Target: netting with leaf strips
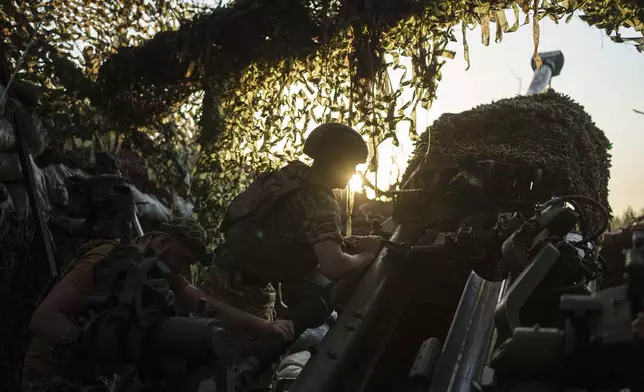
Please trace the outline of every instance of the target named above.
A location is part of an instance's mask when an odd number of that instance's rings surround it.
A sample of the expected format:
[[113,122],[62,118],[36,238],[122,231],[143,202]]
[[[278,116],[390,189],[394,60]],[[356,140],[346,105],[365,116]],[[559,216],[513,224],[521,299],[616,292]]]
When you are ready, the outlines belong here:
[[[562,191],[566,194],[586,196],[598,201],[610,211],[608,200],[608,186],[610,163],[610,144],[603,132],[594,123],[583,107],[566,96],[552,91],[542,94],[504,99],[468,110],[457,115],[445,114],[435,121],[421,137],[412,156],[403,181],[407,180],[418,167],[460,162],[464,157],[473,157],[476,161],[494,160],[522,167],[538,168],[565,181],[565,189],[552,191]],[[606,218],[599,215],[600,211],[584,203],[583,207],[588,211],[588,223],[593,231],[598,230]],[[409,188],[417,187],[411,179]]]
[[[640,51],[644,46],[643,38],[621,37],[618,29],[627,27],[644,32],[642,7],[616,0],[574,1],[514,1],[500,2],[381,0],[286,0],[278,1],[238,0],[224,7],[212,7],[207,11],[185,0],[140,0],[124,2],[56,1],[45,25],[46,33],[40,34],[20,73],[16,91],[24,102],[35,106],[49,128],[52,148],[63,148],[70,138],[78,139],[85,152],[89,150],[87,141],[100,140],[103,146],[120,145],[111,141],[127,139],[160,184],[172,188],[190,181],[202,221],[215,235],[221,211],[229,201],[258,171],[275,167],[297,157],[306,129],[316,123],[335,118],[359,128],[375,152],[368,169],[373,172],[378,162],[377,146],[396,137],[394,131],[400,123],[415,124],[417,105],[427,107],[433,102],[443,60],[455,54],[445,49],[448,42],[457,40],[450,28],[461,23],[464,29],[481,24],[483,44],[490,43],[492,23],[496,26],[495,40],[520,27],[519,8],[530,15],[537,53],[539,20],[548,16],[554,20],[569,19],[574,12],[582,12],[585,21],[607,31],[614,40],[635,43]],[[47,2],[19,1],[7,1],[0,11],[0,24],[8,43],[4,47],[11,68],[15,64],[36,22],[43,16]],[[400,86],[391,85],[387,68],[403,67],[400,57],[411,58],[411,66]],[[402,89],[412,89],[411,99],[403,98]],[[508,10],[514,13],[514,22],[508,22]],[[467,41],[462,38],[467,59]]]

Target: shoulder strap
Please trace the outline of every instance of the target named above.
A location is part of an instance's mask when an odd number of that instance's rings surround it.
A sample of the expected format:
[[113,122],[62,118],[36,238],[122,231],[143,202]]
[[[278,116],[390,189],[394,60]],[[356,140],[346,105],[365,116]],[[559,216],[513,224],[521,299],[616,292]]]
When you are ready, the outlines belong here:
[[290,194],[294,191],[309,186],[318,186],[299,172],[295,170],[283,170],[267,173],[255,181],[244,191],[235,197],[229,206],[221,226],[221,231],[226,232],[238,223],[251,218],[255,221],[261,221],[265,215],[273,209],[285,196]]
[[106,244],[111,244],[118,245],[118,242],[114,240],[95,240],[97,241],[92,241],[80,247],[66,262],[56,275],[49,279],[40,295],[38,299],[38,304],[42,302],[51,291],[55,285],[77,265],[80,260],[92,250],[97,247]]
[[120,243],[114,240],[97,240],[88,243],[79,248],[75,253],[66,263],[63,267],[58,275],[61,279],[63,277],[71,271],[81,259],[94,249],[102,245],[108,244],[112,244],[116,246]]

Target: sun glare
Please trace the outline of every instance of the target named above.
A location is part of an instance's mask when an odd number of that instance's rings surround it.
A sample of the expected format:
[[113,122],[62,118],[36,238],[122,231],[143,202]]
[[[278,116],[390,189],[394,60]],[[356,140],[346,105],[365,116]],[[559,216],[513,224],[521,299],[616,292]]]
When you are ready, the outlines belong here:
[[352,192],[361,192],[362,190],[363,185],[361,177],[359,174],[354,174],[351,178],[349,182],[349,187]]
[[[395,125],[396,143],[390,138],[377,144],[377,151],[369,151],[373,154],[377,154],[377,166],[375,171],[369,171],[366,164],[357,165],[357,173],[349,180],[348,189],[351,193],[363,194],[369,199],[386,200],[384,193],[397,183],[407,166],[408,161],[414,150],[414,143],[410,136],[410,132],[418,135],[441,114],[438,104],[434,104],[429,111],[419,106],[414,114],[411,107],[405,109],[406,116],[414,117],[414,129],[410,129],[410,121],[401,121]],[[302,140],[283,140],[278,143],[273,143],[260,137],[255,142],[254,149],[247,145],[239,146],[246,155],[268,150],[266,144],[270,145],[269,150],[270,155],[282,153],[289,143],[298,143]],[[318,125],[315,118],[321,118],[325,111],[323,106],[316,106],[313,110],[313,115],[306,124],[306,118],[297,119],[295,126],[299,129],[306,129],[301,139],[306,139],[311,131]],[[315,99],[315,87],[307,86],[301,82],[297,82],[287,88],[286,95],[295,95],[303,91],[306,95],[306,99]],[[402,69],[389,69],[392,88],[397,89],[404,78],[411,78]],[[405,87],[401,95],[399,104],[410,101],[414,93],[413,88]],[[257,111],[254,115],[254,119],[261,124],[265,119],[261,111]],[[360,133],[366,125],[361,122],[350,124],[355,129]],[[400,62],[408,68],[412,67],[410,58],[400,57]],[[289,106],[285,102],[280,110],[280,114],[285,115]],[[332,121],[345,121],[338,118],[338,113],[332,113]],[[296,105],[300,109],[304,107],[304,101]],[[371,187],[378,187],[377,191]],[[374,149],[371,143],[369,148]],[[303,154],[300,158],[306,158]]]

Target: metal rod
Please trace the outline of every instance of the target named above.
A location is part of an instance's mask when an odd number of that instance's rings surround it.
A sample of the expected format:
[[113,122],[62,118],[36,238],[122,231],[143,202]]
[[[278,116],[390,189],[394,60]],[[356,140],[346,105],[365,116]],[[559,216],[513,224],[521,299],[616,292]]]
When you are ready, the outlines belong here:
[[144,233],[137,214],[138,212],[136,205],[133,205],[133,209],[134,209],[132,218],[132,222],[133,228],[137,237],[140,237],[144,235]]
[[18,155],[23,175],[23,180],[28,196],[31,213],[36,227],[36,231],[39,235],[43,245],[45,254],[53,277],[57,274],[57,268],[53,253],[53,249],[50,240],[49,229],[47,225],[47,220],[41,206],[38,194],[38,189],[35,180],[34,171],[31,162],[31,156],[27,148],[26,142],[23,137],[21,128],[16,122],[14,116],[16,144],[18,148]]
[[[14,121],[17,152],[23,175],[24,184],[27,191],[31,213],[36,227],[36,231],[40,236],[52,276],[56,275],[57,269],[45,216],[39,201],[33,168],[31,164],[31,156],[27,147],[25,140],[22,136],[22,131],[15,120],[15,116],[12,116]],[[53,7],[54,3],[52,0],[46,9],[44,14],[31,36],[26,48],[23,52],[7,82],[5,88],[1,91],[0,102],[2,102],[8,95],[10,87],[33,43],[45,19]]]

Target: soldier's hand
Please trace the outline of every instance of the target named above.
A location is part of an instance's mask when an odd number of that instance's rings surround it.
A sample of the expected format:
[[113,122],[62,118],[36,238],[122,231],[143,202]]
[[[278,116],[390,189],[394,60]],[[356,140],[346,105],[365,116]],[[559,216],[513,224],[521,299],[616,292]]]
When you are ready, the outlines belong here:
[[379,253],[382,248],[383,244],[383,238],[379,236],[366,236],[364,237],[360,237],[354,247],[353,250],[358,253],[367,253],[373,255],[374,257]]
[[278,320],[274,322],[269,322],[265,323],[262,329],[261,334],[265,336],[270,335],[278,334],[282,336],[286,341],[291,341],[295,339],[294,325],[293,325],[292,321],[286,320]]
[[343,240],[346,247],[348,251],[351,251],[351,253],[355,253],[357,246],[361,241],[361,240],[366,237],[362,236],[351,236],[347,237],[344,237]]

